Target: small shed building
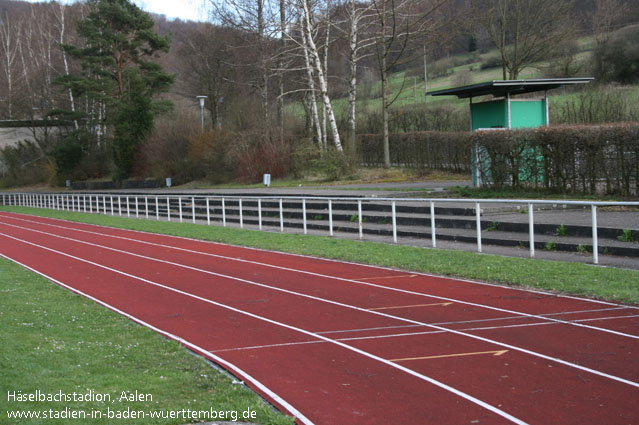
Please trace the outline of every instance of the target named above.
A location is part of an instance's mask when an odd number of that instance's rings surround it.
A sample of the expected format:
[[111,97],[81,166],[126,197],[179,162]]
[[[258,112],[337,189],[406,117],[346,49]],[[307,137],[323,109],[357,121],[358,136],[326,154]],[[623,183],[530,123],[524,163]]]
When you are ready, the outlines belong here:
[[[461,99],[469,98],[470,114],[470,131],[485,130],[509,129],[539,127],[550,125],[549,100],[547,91],[568,85],[591,83],[592,77],[577,78],[528,79],[522,80],[497,80],[459,87],[427,92],[426,96],[456,96]],[[482,184],[479,170],[480,164],[478,147],[473,147],[473,185],[478,187]],[[535,98],[516,99],[514,96],[537,92],[543,92],[543,98]],[[474,103],[472,99],[491,95],[493,99]]]

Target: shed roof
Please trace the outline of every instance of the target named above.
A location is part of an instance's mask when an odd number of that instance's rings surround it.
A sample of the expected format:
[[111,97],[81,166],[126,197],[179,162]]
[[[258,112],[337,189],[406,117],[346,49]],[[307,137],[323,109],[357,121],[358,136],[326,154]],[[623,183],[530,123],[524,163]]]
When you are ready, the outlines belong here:
[[544,91],[561,87],[566,85],[583,84],[591,82],[595,78],[589,77],[581,78],[559,78],[537,79],[511,80],[497,80],[454,88],[427,92],[426,95],[435,96],[442,96],[453,95],[462,98],[477,97],[487,95],[491,95],[495,97],[502,97],[508,94],[515,95],[540,91]]

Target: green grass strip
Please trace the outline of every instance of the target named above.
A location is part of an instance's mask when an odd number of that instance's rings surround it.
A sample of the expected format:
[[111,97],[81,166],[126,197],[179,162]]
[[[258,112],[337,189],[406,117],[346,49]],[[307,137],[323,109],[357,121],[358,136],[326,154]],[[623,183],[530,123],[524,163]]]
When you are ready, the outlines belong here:
[[[213,368],[204,359],[192,355],[182,346],[87,299],[62,288],[6,259],[0,258],[0,339],[2,346],[0,353],[0,424],[182,424],[194,422],[186,411],[232,411],[241,415],[250,408],[258,418],[251,421],[263,424],[292,424],[294,420],[275,411],[246,387],[232,384],[232,379]],[[78,400],[41,402],[9,400],[9,394],[34,394],[38,391],[43,394],[66,394]],[[175,418],[118,419],[118,415],[126,415],[141,411],[167,415],[174,411]],[[41,419],[9,419],[7,411],[40,412]],[[119,400],[123,393],[151,394],[152,400],[138,401]],[[95,394],[110,394],[111,401],[78,401],[91,391]],[[71,415],[91,415],[94,410],[105,415],[100,419],[71,419]],[[232,413],[222,420],[233,420]],[[107,418],[110,408],[114,418]]]
[[121,217],[28,208],[2,207],[0,210],[19,212],[74,221],[225,243],[231,244],[382,266],[414,271],[479,280],[486,282],[540,289],[625,303],[639,304],[639,271],[599,267],[578,263],[504,257],[449,250],[431,249],[371,242],[364,242],[317,236],[273,233],[188,223],[130,219]]

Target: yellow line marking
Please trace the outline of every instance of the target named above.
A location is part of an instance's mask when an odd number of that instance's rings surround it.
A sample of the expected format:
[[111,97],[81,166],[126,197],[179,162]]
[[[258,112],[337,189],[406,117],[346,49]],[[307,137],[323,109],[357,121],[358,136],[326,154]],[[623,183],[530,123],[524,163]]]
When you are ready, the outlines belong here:
[[416,277],[419,275],[410,274],[408,275],[398,275],[390,276],[370,277],[363,277],[353,278],[350,280],[375,280],[384,279],[405,278],[409,278]]
[[395,309],[412,308],[416,307],[437,306],[448,306],[454,303],[452,302],[446,302],[442,303],[424,304],[414,305],[398,306],[384,307],[372,308],[366,309],[370,311],[383,310]]
[[508,352],[510,350],[499,350],[497,351],[476,352],[468,353],[463,353],[443,355],[432,356],[422,357],[406,358],[398,359],[392,359],[388,361],[395,362],[417,360],[436,359],[440,358],[457,357],[479,355],[491,354],[494,356],[500,356]]

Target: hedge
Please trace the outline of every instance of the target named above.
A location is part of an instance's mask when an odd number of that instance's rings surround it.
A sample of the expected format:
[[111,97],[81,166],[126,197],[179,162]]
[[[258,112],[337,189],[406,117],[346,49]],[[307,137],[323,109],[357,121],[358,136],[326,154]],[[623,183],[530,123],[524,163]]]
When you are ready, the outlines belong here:
[[[448,171],[458,173],[470,173],[471,167],[470,157],[471,153],[470,134],[466,132],[442,132],[431,131],[407,133],[391,134],[389,142],[391,164],[400,166]],[[366,166],[384,166],[383,149],[383,139],[381,134],[363,134],[358,136],[358,149],[361,163]]]
[[611,194],[626,196],[638,195],[639,169],[639,123],[617,123],[613,124],[590,126],[563,126],[507,131],[478,131],[473,133],[470,140],[472,146],[477,146],[481,165],[480,170],[483,183],[488,186],[499,187],[511,186],[516,188],[526,186],[534,186],[562,193]]

